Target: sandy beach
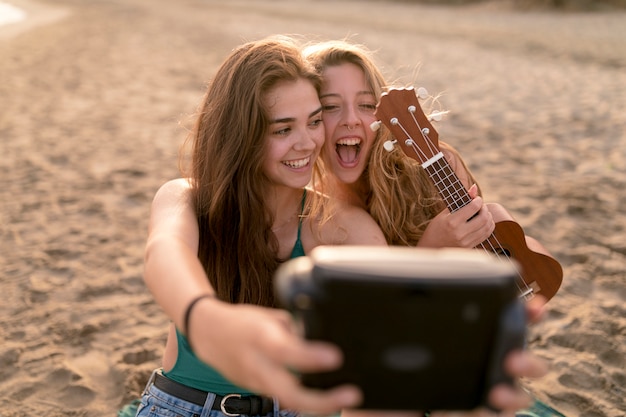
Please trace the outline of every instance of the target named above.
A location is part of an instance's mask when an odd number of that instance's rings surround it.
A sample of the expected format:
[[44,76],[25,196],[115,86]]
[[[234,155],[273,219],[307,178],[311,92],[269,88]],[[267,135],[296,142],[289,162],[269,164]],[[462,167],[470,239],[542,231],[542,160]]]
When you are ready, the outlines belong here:
[[564,282],[544,321],[530,329],[529,348],[552,365],[548,377],[522,382],[535,396],[568,416],[626,417],[626,135],[626,11],[565,13],[513,10],[504,2],[452,7],[417,5],[407,2],[212,0],[130,0],[126,1],[16,0],[8,2],[27,11],[24,21],[0,26],[0,292],[0,416],[110,416],[140,393],[152,369],[159,366],[168,321],[145,288],[142,277],[142,261],[151,199],[161,183],[178,176],[177,153],[190,118],[215,68],[236,44],[275,33],[298,34],[308,38],[327,39],[348,37],[375,50],[386,75],[400,85],[425,86],[450,113],[437,127],[441,137],[461,151],[482,186],[486,201],[502,202],[528,234],[541,240],[564,267]]

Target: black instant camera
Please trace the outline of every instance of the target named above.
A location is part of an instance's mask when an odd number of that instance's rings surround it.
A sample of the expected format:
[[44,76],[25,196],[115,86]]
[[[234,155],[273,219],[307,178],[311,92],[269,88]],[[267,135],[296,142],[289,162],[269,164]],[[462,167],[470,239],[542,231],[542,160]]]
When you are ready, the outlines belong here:
[[519,275],[514,263],[501,261],[482,251],[466,249],[421,249],[401,247],[337,246],[321,246],[313,250],[309,256],[292,259],[282,265],[276,273],[275,286],[279,302],[293,314],[307,339],[330,341],[343,350],[344,362],[340,369],[331,372],[302,374],[303,385],[324,389],[346,383],[357,384],[363,390],[364,400],[359,408],[385,410],[463,410],[485,405],[489,389],[497,383],[513,381],[503,370],[503,359],[510,350],[524,348],[526,321],[524,305],[516,285]]

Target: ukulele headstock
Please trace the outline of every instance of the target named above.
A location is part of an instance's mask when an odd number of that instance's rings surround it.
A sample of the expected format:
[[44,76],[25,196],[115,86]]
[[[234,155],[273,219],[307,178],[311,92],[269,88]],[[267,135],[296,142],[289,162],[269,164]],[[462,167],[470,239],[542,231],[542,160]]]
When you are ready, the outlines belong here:
[[438,139],[438,133],[431,124],[431,120],[437,120],[446,112],[435,112],[429,116],[425,115],[420,105],[418,98],[427,98],[429,93],[423,88],[419,88],[416,93],[414,87],[408,88],[392,89],[382,95],[375,112],[376,118],[391,131],[396,141],[384,145],[386,150],[391,150],[394,144],[399,145],[406,155],[423,164],[439,152]]

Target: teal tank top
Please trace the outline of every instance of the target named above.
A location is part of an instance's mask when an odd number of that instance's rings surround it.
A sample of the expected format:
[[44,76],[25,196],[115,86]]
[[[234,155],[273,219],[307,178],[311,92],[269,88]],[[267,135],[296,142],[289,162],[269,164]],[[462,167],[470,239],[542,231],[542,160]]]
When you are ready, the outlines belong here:
[[300,209],[301,214],[299,218],[297,233],[297,238],[290,256],[290,259],[305,255],[304,249],[301,240],[302,215],[304,211],[304,207],[306,198],[306,190],[305,188],[301,201],[301,211]]
[[[215,393],[223,396],[229,394],[254,395],[254,393],[237,386],[228,380],[215,369],[198,359],[192,350],[186,337],[176,328],[178,351],[176,363],[170,371],[164,373],[165,376],[177,382],[203,391]],[[297,232],[297,239],[291,253],[290,258],[294,258],[305,255],[304,249],[301,240],[301,236],[302,216],[300,215]],[[306,196],[306,190],[304,190],[301,203],[301,213],[303,213]]]

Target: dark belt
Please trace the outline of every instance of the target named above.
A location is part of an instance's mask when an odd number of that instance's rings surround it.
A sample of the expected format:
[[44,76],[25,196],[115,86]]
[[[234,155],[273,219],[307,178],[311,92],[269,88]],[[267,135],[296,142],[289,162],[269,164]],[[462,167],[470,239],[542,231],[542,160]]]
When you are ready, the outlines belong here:
[[[242,396],[238,394],[230,394],[223,396],[217,394],[213,403],[212,410],[218,410],[229,416],[237,416],[241,415],[256,416],[260,416],[265,415],[273,411],[273,401],[271,398],[259,396]],[[204,406],[208,393],[179,383],[168,378],[158,373],[155,373],[154,382],[154,386],[167,393],[181,399],[195,404],[200,406]]]

